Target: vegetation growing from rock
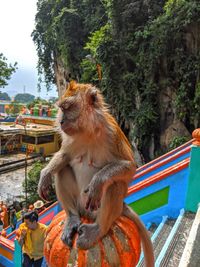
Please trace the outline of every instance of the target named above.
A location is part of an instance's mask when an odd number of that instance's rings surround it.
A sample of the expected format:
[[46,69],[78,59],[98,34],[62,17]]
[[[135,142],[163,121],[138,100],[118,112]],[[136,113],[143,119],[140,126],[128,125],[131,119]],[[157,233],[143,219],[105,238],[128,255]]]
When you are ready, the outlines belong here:
[[[170,142],[165,142],[165,133],[171,131],[171,143],[174,137],[188,136],[200,123],[200,36],[200,3],[196,0],[128,0],[124,1],[110,0],[96,1],[92,0],[72,1],[62,0],[52,1],[38,0],[38,12],[36,18],[36,27],[33,33],[33,38],[37,46],[39,58],[38,67],[40,73],[44,73],[47,84],[54,82],[59,87],[59,81],[56,77],[56,65],[61,64],[65,71],[65,78],[74,78],[80,81],[94,83],[100,87],[112,108],[112,111],[125,133],[142,156],[147,161],[168,149]],[[99,81],[96,69],[97,63],[101,65],[103,79]],[[180,129],[175,129],[178,124]]]

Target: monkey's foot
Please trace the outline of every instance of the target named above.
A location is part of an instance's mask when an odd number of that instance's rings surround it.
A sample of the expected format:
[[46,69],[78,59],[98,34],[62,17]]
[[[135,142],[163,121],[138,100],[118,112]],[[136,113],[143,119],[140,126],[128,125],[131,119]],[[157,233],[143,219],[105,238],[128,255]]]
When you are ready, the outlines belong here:
[[95,224],[83,224],[78,228],[78,232],[79,236],[77,240],[77,246],[78,248],[86,250],[93,246],[99,239],[101,237],[100,233],[100,229],[98,224],[94,223]]
[[71,248],[72,248],[73,244],[73,240],[75,235],[78,231],[79,226],[80,224],[80,220],[78,215],[70,215],[63,230],[62,237],[61,235],[61,240],[68,246]]

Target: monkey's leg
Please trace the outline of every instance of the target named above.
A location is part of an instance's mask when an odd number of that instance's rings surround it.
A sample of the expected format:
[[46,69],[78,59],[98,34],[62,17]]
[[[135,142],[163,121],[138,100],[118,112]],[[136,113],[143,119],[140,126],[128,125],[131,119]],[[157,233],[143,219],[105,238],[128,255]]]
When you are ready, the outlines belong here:
[[72,247],[74,235],[75,235],[80,224],[80,220],[79,216],[78,207],[79,192],[75,177],[72,169],[68,166],[65,166],[56,176],[55,181],[56,191],[57,197],[66,213],[68,217],[67,221],[66,221],[63,233],[61,238],[63,242],[67,244],[70,247]]
[[105,192],[104,192],[102,197],[100,209],[99,209],[95,223],[91,224],[84,224],[80,225],[79,230],[78,228],[79,237],[77,241],[77,246],[82,249],[88,249],[107,233],[111,227],[114,221],[121,215],[123,208],[123,200],[125,196],[127,191],[127,187],[126,183],[122,182],[114,182],[113,184],[109,186]]

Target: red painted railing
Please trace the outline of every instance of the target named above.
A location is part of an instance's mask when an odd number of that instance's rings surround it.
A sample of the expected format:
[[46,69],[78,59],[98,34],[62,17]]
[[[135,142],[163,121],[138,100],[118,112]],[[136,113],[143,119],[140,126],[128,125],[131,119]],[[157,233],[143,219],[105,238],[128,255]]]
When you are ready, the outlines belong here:
[[128,191],[128,195],[132,194],[155,183],[164,179],[170,175],[171,175],[178,172],[183,169],[187,167],[188,167],[190,159],[191,158],[187,158],[173,166],[170,167],[140,182],[130,187],[129,187]]

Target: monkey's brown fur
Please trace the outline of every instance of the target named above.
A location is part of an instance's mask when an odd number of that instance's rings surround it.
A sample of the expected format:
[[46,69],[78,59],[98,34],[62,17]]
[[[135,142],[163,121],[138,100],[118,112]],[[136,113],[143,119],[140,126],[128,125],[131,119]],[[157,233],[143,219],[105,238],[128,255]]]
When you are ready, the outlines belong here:
[[[40,196],[47,201],[49,189],[52,183],[51,175],[55,175],[55,181],[57,197],[68,215],[68,219],[62,239],[68,246],[72,246],[73,239],[76,232],[78,232],[77,246],[83,249],[88,249],[107,233],[114,221],[122,214],[133,220],[136,224],[141,234],[146,262],[146,266],[150,267],[154,267],[154,262],[152,246],[147,231],[136,214],[132,212],[123,202],[123,200],[127,193],[128,185],[132,178],[135,172],[135,164],[132,151],[128,141],[115,120],[110,114],[102,96],[98,89],[89,84],[80,84],[71,82],[63,98],[59,104],[59,111],[58,120],[60,127],[63,141],[60,151],[56,153],[48,165],[42,170],[38,189]],[[80,220],[80,216],[85,216],[94,219],[94,224],[81,224]]]

